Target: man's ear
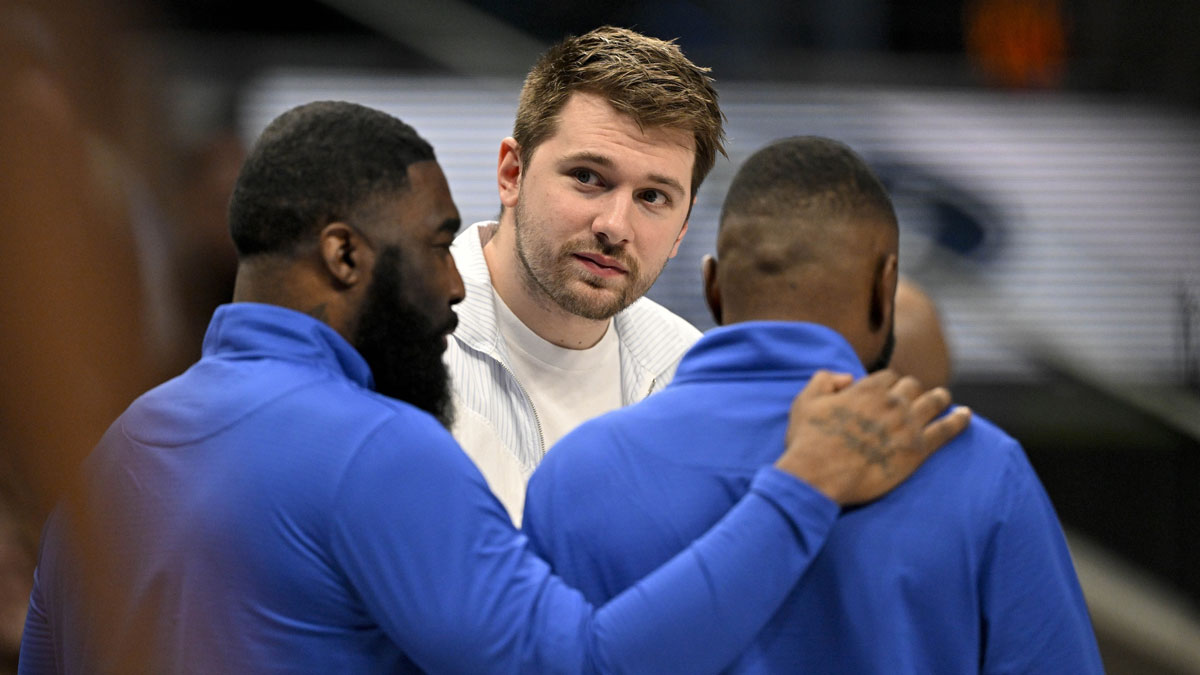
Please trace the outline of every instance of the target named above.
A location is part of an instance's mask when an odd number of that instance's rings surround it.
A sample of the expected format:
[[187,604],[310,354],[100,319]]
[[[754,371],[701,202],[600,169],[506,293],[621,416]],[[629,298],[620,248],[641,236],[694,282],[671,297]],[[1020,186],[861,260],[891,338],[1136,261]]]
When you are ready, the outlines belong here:
[[322,229],[319,235],[318,251],[322,264],[336,283],[344,287],[351,287],[366,281],[373,264],[374,254],[368,243],[356,229],[343,222],[333,222]]
[[704,292],[706,303],[714,320],[717,325],[723,325],[720,291],[717,276],[718,261],[711,255],[705,255],[702,260],[702,273]]
[[877,264],[872,290],[872,294],[870,307],[869,326],[872,331],[878,331],[884,327],[892,325],[893,315],[895,307],[895,296],[898,279],[898,256],[894,253],[889,253]]
[[500,200],[504,208],[514,208],[518,202],[523,166],[519,145],[513,137],[506,137],[501,144],[498,159],[497,176]]

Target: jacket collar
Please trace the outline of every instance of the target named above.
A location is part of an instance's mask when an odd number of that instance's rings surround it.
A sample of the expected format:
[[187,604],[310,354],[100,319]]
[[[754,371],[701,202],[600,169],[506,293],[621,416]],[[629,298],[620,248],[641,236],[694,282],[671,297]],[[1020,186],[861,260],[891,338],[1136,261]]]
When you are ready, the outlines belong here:
[[[483,221],[469,226],[455,238],[452,250],[466,289],[466,298],[455,307],[459,314],[460,322],[453,336],[469,347],[505,361],[506,352],[499,337],[491,278],[483,252],[483,246],[495,233],[498,223],[494,221]],[[623,358],[630,358],[642,368],[656,375],[670,370],[675,364],[682,348],[665,348],[660,340],[639,338],[642,331],[665,332],[656,330],[654,309],[665,312],[643,297],[615,316],[613,326],[617,333]],[[634,388],[640,389],[642,382],[634,383]]]
[[366,388],[374,389],[373,376],[366,362],[356,349],[327,324],[303,313],[279,306],[259,303],[240,302],[220,306],[215,312],[207,330],[202,347],[203,356],[248,357],[272,358],[302,362],[320,367],[347,378]]
[[818,368],[853,374],[857,380],[866,373],[853,348],[839,333],[823,325],[802,322],[752,321],[723,326],[711,330],[685,355],[676,372],[673,385],[689,382],[738,379],[809,379]]
[[494,355],[503,354],[497,323],[490,273],[483,252],[483,244],[494,235],[498,225],[495,221],[476,223],[468,227],[455,238],[452,247],[452,252],[465,287],[465,298],[454,308],[461,319],[453,336],[473,349]]

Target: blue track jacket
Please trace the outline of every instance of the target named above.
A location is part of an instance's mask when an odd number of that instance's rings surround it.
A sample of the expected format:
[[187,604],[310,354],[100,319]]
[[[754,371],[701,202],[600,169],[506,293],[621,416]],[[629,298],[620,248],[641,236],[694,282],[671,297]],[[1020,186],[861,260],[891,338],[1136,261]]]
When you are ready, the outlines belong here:
[[20,673],[109,673],[129,653],[147,658],[153,673],[459,673],[712,672],[731,661],[762,627],[816,554],[837,514],[837,506],[806,485],[773,469],[757,474],[747,498],[712,533],[627,593],[597,611],[534,556],[474,466],[431,415],[373,392],[369,367],[351,345],[321,321],[277,306],[240,303],[218,308],[206,335],[202,359],[187,372],[140,397],[112,426],[86,463],[87,507],[117,575],[109,605],[84,604],[84,580],[93,567],[68,532],[66,510],[56,511],[45,531],[21,652]]
[[[968,673],[1101,673],[1102,667],[1088,614],[1055,512],[1018,443],[978,415],[964,432],[935,454],[908,480],[876,503],[843,511],[820,554],[778,613],[730,670],[745,673],[957,674]],[[817,369],[864,374],[854,350],[838,333],[817,324],[751,321],[712,330],[685,355],[670,386],[646,400],[584,424],[553,447],[530,481],[523,526],[536,551],[567,581],[597,604],[617,595],[706,530],[750,488],[756,470],[773,459],[783,441],[792,399]],[[774,575],[775,560],[760,560],[757,570]]]

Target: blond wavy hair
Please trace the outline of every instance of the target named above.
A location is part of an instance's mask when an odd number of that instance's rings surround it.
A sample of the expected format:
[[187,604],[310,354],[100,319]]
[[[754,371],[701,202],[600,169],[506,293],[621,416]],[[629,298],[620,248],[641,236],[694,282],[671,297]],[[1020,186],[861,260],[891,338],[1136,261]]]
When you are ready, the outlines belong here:
[[568,37],[545,52],[527,75],[521,93],[512,136],[519,145],[523,161],[528,162],[537,146],[555,133],[558,114],[574,92],[586,92],[604,96],[615,109],[632,117],[640,127],[667,127],[691,132],[695,140],[695,158],[692,175],[692,197],[714,164],[717,151],[726,156],[724,118],[709,70],[692,63],[674,42],[649,37],[627,29],[605,26],[576,37]]

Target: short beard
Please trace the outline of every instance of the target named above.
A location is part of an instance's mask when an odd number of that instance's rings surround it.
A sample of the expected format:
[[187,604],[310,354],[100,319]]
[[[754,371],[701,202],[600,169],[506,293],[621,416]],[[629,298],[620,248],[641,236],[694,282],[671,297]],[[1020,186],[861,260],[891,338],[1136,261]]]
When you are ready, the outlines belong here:
[[866,372],[871,373],[884,369],[889,366],[895,347],[895,341],[894,326],[889,330],[884,343],[879,354],[871,363],[866,365]]
[[431,414],[449,429],[453,422],[454,414],[447,370],[442,357],[444,349],[442,338],[446,327],[435,327],[427,316],[414,305],[403,300],[403,277],[399,247],[391,246],[383,250],[376,262],[354,335],[354,344],[372,371],[377,392],[412,405]]
[[[649,288],[658,275],[649,279],[649,283],[643,283],[637,261],[625,253],[624,249],[596,240],[589,242],[571,242],[556,251],[533,233],[540,228],[540,223],[530,223],[520,201],[514,208],[515,247],[520,264],[523,282],[532,295],[548,298],[565,312],[591,320],[607,320],[640,298]],[[620,261],[627,271],[629,283],[609,299],[603,300],[569,290],[569,283],[579,279],[566,262],[574,252],[597,252]],[[593,285],[598,289],[608,287]]]

